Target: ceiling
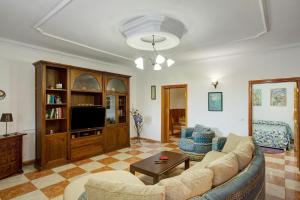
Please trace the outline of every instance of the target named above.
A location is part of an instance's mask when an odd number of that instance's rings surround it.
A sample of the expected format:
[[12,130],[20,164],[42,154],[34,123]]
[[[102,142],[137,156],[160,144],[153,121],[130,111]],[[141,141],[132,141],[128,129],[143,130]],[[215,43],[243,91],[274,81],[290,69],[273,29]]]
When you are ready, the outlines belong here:
[[128,46],[125,39],[119,31],[120,25],[123,21],[133,17],[148,14],[162,14],[180,20],[185,26],[187,30],[178,46],[172,49],[164,51],[163,55],[174,58],[177,66],[187,62],[229,55],[233,55],[256,51],[266,50],[300,44],[300,0],[294,0],[225,0],[150,0],[111,0],[107,1],[101,0],[29,0],[25,1],[15,0],[0,0],[0,37],[87,57],[130,67],[134,67],[133,60],[141,55],[149,55],[149,52],[135,49]]

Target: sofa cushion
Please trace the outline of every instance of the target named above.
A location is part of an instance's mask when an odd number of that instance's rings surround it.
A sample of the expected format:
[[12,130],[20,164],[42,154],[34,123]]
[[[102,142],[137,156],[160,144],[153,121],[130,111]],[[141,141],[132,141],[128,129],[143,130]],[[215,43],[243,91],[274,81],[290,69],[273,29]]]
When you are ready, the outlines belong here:
[[240,171],[244,169],[250,162],[252,158],[253,154],[253,148],[252,146],[254,145],[252,141],[242,140],[238,145],[233,152],[237,157],[238,162]]
[[238,161],[236,155],[233,153],[229,153],[225,155],[212,162],[207,166],[205,167],[212,170],[214,174],[213,181],[213,186],[217,186],[227,181],[237,174],[238,172]]
[[133,184],[140,185],[144,185],[144,184],[140,179],[128,172],[126,171],[117,170],[113,171],[108,171],[92,174],[87,175],[79,178],[78,179],[71,182],[66,188],[64,192],[64,200],[74,200],[78,199],[81,194],[84,193],[85,189],[84,186],[90,178],[99,179],[127,182]]
[[196,169],[200,169],[204,168],[209,164],[219,158],[224,156],[225,154],[226,156],[226,153],[215,151],[212,151],[208,152],[202,160],[183,172],[184,173],[186,173]]
[[[231,132],[227,138],[227,140],[222,150],[222,152],[227,153],[232,152],[236,148],[240,141],[244,140],[248,141],[252,141],[252,138],[248,136],[239,136],[235,134],[232,133]],[[254,145],[253,148],[254,150]]]
[[125,181],[115,181],[108,179],[100,179],[91,178],[85,185],[87,196],[89,200],[121,200],[119,199],[126,200],[165,200],[165,187],[156,185],[142,185],[129,183]]
[[213,174],[212,170],[208,169],[201,169],[197,170],[193,170],[189,172],[183,173],[181,175],[174,177],[161,180],[157,185],[164,186],[165,186],[166,190],[166,200],[180,200],[189,199],[195,196],[197,196],[201,195],[211,189],[212,186]]

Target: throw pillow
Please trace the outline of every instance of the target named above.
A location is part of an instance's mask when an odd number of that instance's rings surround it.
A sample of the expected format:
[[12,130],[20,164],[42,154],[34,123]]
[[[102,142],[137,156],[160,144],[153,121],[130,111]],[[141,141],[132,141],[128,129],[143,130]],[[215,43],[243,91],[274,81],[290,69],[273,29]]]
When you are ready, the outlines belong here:
[[252,140],[251,142],[246,140],[242,140],[238,145],[233,152],[237,157],[237,158],[239,165],[239,169],[240,171],[244,169],[250,162],[252,158],[253,154],[253,147],[251,146],[254,146]]
[[[222,150],[222,152],[227,153],[232,152],[236,148],[240,141],[244,140],[248,141],[252,141],[252,138],[248,136],[239,136],[235,134],[231,133],[230,133],[227,138],[226,142]],[[253,148],[254,150],[254,145]]]
[[196,170],[192,170],[175,177],[164,179],[159,182],[158,185],[163,186],[165,186],[166,192],[166,200],[183,200],[192,198],[192,197],[201,195],[211,189],[212,186],[213,174],[212,170],[208,169],[198,169]]
[[98,179],[91,178],[85,185],[86,193],[87,191],[87,196],[89,200],[120,200],[118,199],[127,200],[165,200],[165,187],[161,186],[154,185],[148,185],[148,186],[136,184],[132,184],[124,182],[112,181],[105,179]]
[[238,161],[236,155],[233,153],[228,153],[222,157],[210,163],[206,168],[207,168],[212,170],[214,174],[213,181],[213,186],[217,186],[227,181],[233,177],[238,173]]

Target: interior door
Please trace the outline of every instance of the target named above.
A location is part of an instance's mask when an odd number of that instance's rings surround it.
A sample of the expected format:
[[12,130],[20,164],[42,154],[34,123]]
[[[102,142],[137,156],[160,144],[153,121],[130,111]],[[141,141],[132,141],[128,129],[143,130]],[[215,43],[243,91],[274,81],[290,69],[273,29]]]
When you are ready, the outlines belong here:
[[161,123],[162,130],[161,139],[164,143],[169,141],[169,121],[170,115],[169,117],[170,103],[170,88],[166,88],[162,87],[162,121],[162,125]]
[[299,89],[298,89],[300,85],[299,86],[299,82],[297,82],[297,86],[294,91],[294,146],[295,154],[297,158],[297,165],[300,170],[300,157],[299,140],[299,136],[300,138],[299,131],[299,120],[298,122],[299,114],[299,104],[300,106],[299,97]]

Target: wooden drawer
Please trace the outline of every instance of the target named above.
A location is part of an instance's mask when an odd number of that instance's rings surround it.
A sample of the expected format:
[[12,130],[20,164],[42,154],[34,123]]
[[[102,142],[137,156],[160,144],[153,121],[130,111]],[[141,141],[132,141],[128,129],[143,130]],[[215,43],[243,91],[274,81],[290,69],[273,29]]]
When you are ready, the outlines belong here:
[[99,143],[90,144],[88,145],[75,148],[72,148],[71,151],[71,159],[72,161],[77,160],[84,159],[88,157],[103,153],[103,147],[102,143],[99,142]]
[[92,136],[83,137],[72,139],[71,142],[71,147],[72,149],[75,148],[81,147],[89,145],[92,145],[98,143],[96,144],[101,144],[102,146],[103,142],[103,136],[101,135],[94,135]]

